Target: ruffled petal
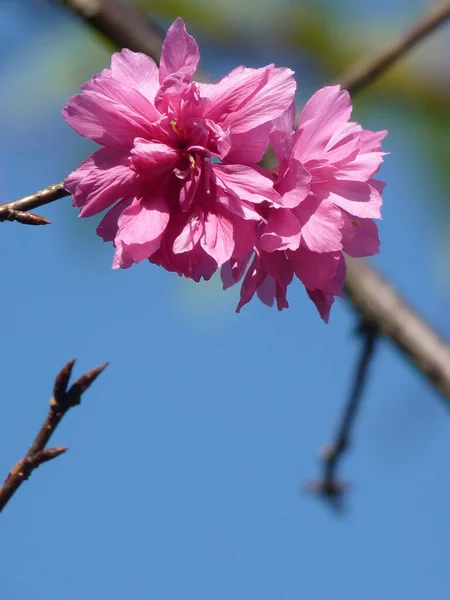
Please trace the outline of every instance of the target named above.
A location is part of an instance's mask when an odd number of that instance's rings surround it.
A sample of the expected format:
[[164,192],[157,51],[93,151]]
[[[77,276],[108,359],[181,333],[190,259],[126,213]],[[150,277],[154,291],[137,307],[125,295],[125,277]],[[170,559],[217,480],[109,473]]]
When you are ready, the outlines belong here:
[[288,251],[289,260],[297,277],[302,281],[306,288],[311,290],[316,289],[324,289],[331,279],[335,277],[338,267],[339,262],[342,256],[340,252],[330,253],[320,253],[312,252],[301,246],[295,251]]
[[178,254],[192,251],[198,243],[204,232],[204,226],[197,215],[191,215],[188,219],[183,229],[174,242],[173,247],[173,253]]
[[[146,137],[150,131],[148,125],[151,120],[155,120],[161,116],[153,106],[151,110],[151,104],[135,90],[129,90],[127,94],[129,99],[136,100],[137,95],[142,104],[146,103],[147,113],[145,117],[136,110],[119,101],[117,93],[118,87],[116,82],[109,80],[106,85],[110,88],[111,97],[96,92],[86,91],[72,97],[68,100],[67,105],[62,111],[63,116],[70,126],[79,134],[94,141],[103,146],[131,146],[135,137]],[[142,105],[142,111],[146,111]]]
[[131,151],[131,160],[136,169],[141,175],[152,178],[161,174],[174,168],[181,155],[180,151],[169,146],[163,143],[152,142],[141,138],[134,139],[134,145]]
[[347,123],[352,111],[352,106],[348,91],[340,90],[340,86],[327,86],[316,92],[306,104],[301,113],[297,131],[294,135],[294,156],[305,163],[312,158],[316,158],[325,148],[336,129]]
[[112,208],[108,211],[100,222],[96,230],[97,234],[106,242],[114,241],[119,227],[118,220],[122,212],[132,204],[132,199],[127,200],[123,200],[119,202]]
[[310,184],[311,180],[311,176],[308,170],[297,160],[294,157],[289,163],[285,171],[278,181],[275,187],[281,198],[280,204],[285,208],[292,208],[297,207],[300,203],[306,199],[311,190]]
[[252,130],[251,135],[247,133],[235,134],[231,134],[230,139],[230,150],[226,156],[226,161],[229,163],[254,164],[259,162],[263,157],[267,149],[269,141],[269,133],[271,126],[271,122],[262,125]]
[[129,167],[128,153],[122,149],[103,148],[99,150],[81,164],[79,169],[69,175],[65,182],[65,187],[73,195],[73,206],[82,207],[79,217],[86,217],[94,215],[102,211],[121,198],[127,199],[134,195],[138,188],[137,174]]
[[199,52],[197,43],[193,37],[187,33],[185,24],[181,18],[177,18],[169,29],[163,44],[159,71],[160,83],[163,83],[166,77],[174,73],[182,73],[186,80],[190,79],[196,70],[199,60]]
[[231,258],[235,246],[234,239],[233,221],[223,214],[216,214],[209,212],[206,217],[204,225],[204,234],[200,240],[201,245],[205,251],[214,259],[219,267]]
[[344,228],[342,232],[343,238],[343,249],[349,255],[355,257],[360,257],[371,256],[379,252],[380,245],[377,225],[370,219],[353,219],[343,211]]
[[310,250],[314,252],[324,253],[342,250],[342,235],[341,230],[344,223],[342,216],[341,210],[332,203],[328,201],[322,201],[313,195],[309,195],[294,211],[302,225],[301,234],[304,245]]
[[310,290],[306,289],[308,295],[315,305],[322,319],[327,324],[329,320],[330,312],[331,308],[334,302],[334,296],[326,293],[321,290]]
[[223,189],[233,194],[242,200],[254,203],[260,203],[264,201],[275,202],[279,203],[280,197],[273,187],[273,182],[271,178],[261,173],[254,168],[245,165],[211,164],[212,170],[215,177],[217,185]]
[[159,70],[154,60],[145,54],[138,52],[134,52],[125,48],[121,52],[112,54],[111,68],[111,72],[114,79],[121,82],[122,86],[128,89],[135,89],[141,93],[146,99],[153,103],[157,92],[159,88]]
[[162,189],[153,191],[151,198],[137,199],[127,208],[121,214],[118,220],[118,230],[115,240],[117,262],[114,266],[125,268],[150,257],[160,247],[162,236],[169,221],[169,212],[165,196]]
[[271,65],[260,69],[251,69],[240,67],[234,70],[215,84],[201,84],[200,89],[201,95],[208,99],[204,115],[216,121],[223,127],[230,126],[234,135],[248,132],[263,124],[276,119],[285,112],[293,102],[296,86],[292,70],[284,68],[276,68]]
[[271,210],[267,224],[263,228],[259,243],[262,250],[266,252],[273,252],[276,250],[295,250],[299,247],[301,236],[301,224],[293,212],[286,209]]
[[341,181],[333,180],[324,185],[324,189],[329,192],[326,196],[328,201],[343,209],[353,216],[364,218],[380,218],[382,201],[381,195],[377,189],[372,185],[356,181]]

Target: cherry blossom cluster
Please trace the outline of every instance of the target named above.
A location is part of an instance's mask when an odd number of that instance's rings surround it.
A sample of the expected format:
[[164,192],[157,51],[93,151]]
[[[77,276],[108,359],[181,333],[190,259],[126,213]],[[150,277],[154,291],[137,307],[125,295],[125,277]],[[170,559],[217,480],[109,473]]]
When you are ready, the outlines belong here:
[[[293,71],[271,65],[258,69],[238,67],[214,84],[197,83],[192,79],[200,58],[197,43],[187,32],[182,19],[177,19],[166,34],[159,68],[150,57],[125,49],[113,55],[111,66],[83,85],[82,92],[69,99],[62,115],[76,132],[98,143],[102,147],[82,163],[64,182],[83,218],[108,210],[96,230],[103,240],[113,242],[115,250],[113,268],[127,268],[143,259],[196,281],[209,278],[220,268],[224,288],[242,282],[238,311],[256,294],[265,304],[288,308],[287,288],[296,276],[303,284],[325,322],[335,296],[342,296],[345,268],[344,252],[351,256],[371,256],[379,251],[378,229],[373,219],[380,218],[382,182],[374,178],[382,161],[381,141],[387,132],[371,132],[350,121],[352,106],[349,94],[338,86],[325,87],[314,94],[301,111],[297,128],[294,128],[296,84]],[[261,166],[261,161],[270,146],[279,165],[270,171]]]

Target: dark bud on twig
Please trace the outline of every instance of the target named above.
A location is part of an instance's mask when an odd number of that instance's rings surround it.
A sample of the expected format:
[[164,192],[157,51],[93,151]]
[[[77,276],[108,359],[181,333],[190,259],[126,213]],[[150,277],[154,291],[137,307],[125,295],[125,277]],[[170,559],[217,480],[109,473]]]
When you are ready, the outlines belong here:
[[33,456],[32,460],[35,467],[43,463],[53,459],[64,453],[68,450],[68,447],[52,447],[54,448],[44,449]]
[[73,359],[64,366],[55,378],[54,389],[53,396],[54,394],[54,399],[59,405],[64,403],[68,385],[76,359]]
[[27,212],[8,208],[0,213],[0,221],[16,221],[22,224],[31,225],[44,225],[51,224],[51,222],[42,216]]
[[69,406],[74,406],[80,404],[81,396],[92,384],[104,369],[109,365],[108,361],[98,367],[91,370],[85,374],[80,377],[70,388],[66,395],[66,402],[68,402]]

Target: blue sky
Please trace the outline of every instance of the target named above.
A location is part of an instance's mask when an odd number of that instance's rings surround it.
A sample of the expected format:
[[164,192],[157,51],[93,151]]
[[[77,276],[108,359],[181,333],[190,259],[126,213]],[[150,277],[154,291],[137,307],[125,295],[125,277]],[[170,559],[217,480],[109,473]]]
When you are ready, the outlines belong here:
[[[112,363],[56,432],[53,444],[71,446],[66,455],[40,468],[15,496],[1,517],[0,596],[9,600],[74,600],[83,597],[225,600],[301,598],[447,600],[450,586],[449,553],[449,415],[440,399],[384,340],[379,346],[351,451],[343,464],[342,475],[353,483],[346,513],[338,518],[320,501],[302,493],[302,484],[318,475],[318,451],[331,437],[350,382],[359,347],[351,308],[338,300],[329,325],[323,325],[300,285],[291,287],[291,308],[278,314],[255,301],[235,315],[236,291],[221,293],[218,282],[196,285],[144,263],[127,271],[112,271],[112,248],[94,235],[94,224],[80,220],[66,198],[41,210],[54,224],[37,229],[4,222],[0,234],[2,289],[0,468],[4,474],[23,455],[45,416],[55,374],[67,360],[77,356],[76,375],[107,360]],[[83,80],[76,80],[75,39],[88,39],[85,30],[42,5],[42,13],[31,13],[32,2],[0,6],[0,72],[1,94],[0,195],[5,202],[62,179],[93,148],[68,129],[59,112],[67,93],[74,93]],[[382,251],[374,262],[444,335],[450,335],[447,306],[438,258],[445,230],[443,217],[428,196],[445,193],[431,178],[422,149],[411,142],[411,119],[400,108],[385,107],[364,117],[365,128],[389,128],[382,177],[387,183],[381,233]],[[44,65],[32,62],[44,40],[51,40],[61,71],[71,72],[69,84],[49,75],[41,90],[34,80]],[[201,45],[204,66],[216,72],[236,65],[212,63],[213,51]],[[34,103],[51,89],[52,103]],[[23,91],[11,102],[11,91]],[[54,35],[59,28],[72,36]]]

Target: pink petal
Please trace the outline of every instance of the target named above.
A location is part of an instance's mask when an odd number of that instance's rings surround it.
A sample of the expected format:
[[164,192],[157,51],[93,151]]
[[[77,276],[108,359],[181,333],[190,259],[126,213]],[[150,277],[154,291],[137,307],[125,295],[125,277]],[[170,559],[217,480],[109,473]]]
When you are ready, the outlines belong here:
[[231,258],[234,248],[234,230],[232,221],[227,218],[224,214],[217,215],[213,213],[209,212],[206,217],[204,225],[204,234],[200,241],[202,247],[217,263],[220,267]]
[[335,298],[331,295],[325,293],[321,290],[310,290],[306,289],[307,293],[310,298],[314,303],[321,317],[325,323],[328,323],[331,308]]
[[258,163],[262,158],[267,149],[269,138],[269,133],[271,126],[271,122],[263,124],[249,132],[238,134],[232,134],[230,138],[231,148],[226,157],[227,163],[234,163],[251,164]]
[[[63,116],[70,126],[79,134],[104,146],[131,145],[135,137],[145,137],[148,133],[147,123],[151,118],[156,117],[156,108],[154,113],[149,112],[149,119],[145,118],[134,110],[118,101],[93,92],[85,92],[74,96],[69,99],[66,106],[62,111]],[[110,94],[114,95],[117,84],[113,82]],[[129,95],[140,94],[130,89]],[[151,106],[149,102],[141,96],[142,100]]]
[[128,162],[128,153],[122,149],[103,148],[97,151],[74,172],[66,180],[65,184],[67,189],[73,193],[73,206],[82,207],[79,217],[88,217],[100,212],[121,198],[127,199],[135,193],[138,185],[136,175],[130,168]]
[[270,275],[266,275],[265,279],[259,287],[258,287],[256,292],[259,299],[267,306],[272,307],[274,303],[276,297],[277,289],[277,284],[274,278]]
[[245,220],[241,218],[237,218],[233,215],[228,215],[229,219],[233,222],[234,234],[234,248],[232,258],[238,261],[244,260],[248,260],[249,256],[253,251],[256,241],[257,223],[252,220]]
[[[191,251],[178,254],[174,254],[172,250],[173,242],[173,231],[168,231],[169,235],[164,235],[161,246],[150,258],[150,262],[163,266],[166,270],[176,272],[178,275],[183,276],[198,282],[202,278],[206,280],[210,279],[217,269],[217,264],[215,260],[204,251],[202,247],[198,243]],[[167,230],[173,230],[170,223]]]
[[314,252],[334,252],[342,249],[342,235],[340,231],[344,224],[340,209],[327,200],[321,200],[311,194],[295,209],[295,213],[302,225],[301,233],[303,242],[308,249]]
[[260,259],[258,255],[255,255],[253,260],[245,276],[241,286],[240,295],[240,300],[236,309],[236,312],[240,312],[241,308],[251,300],[258,287],[261,286],[266,276],[266,271],[260,266]]
[[374,255],[379,252],[380,243],[378,236],[378,229],[376,223],[370,219],[353,219],[343,212],[344,226],[343,233],[343,248],[346,253],[354,257],[361,257]]
[[163,191],[159,189],[150,198],[142,199],[137,199],[127,208],[123,211],[118,220],[119,229],[114,242],[120,256],[119,267],[126,268],[149,257],[160,247],[161,239],[169,221],[169,213]]
[[160,83],[162,83],[168,75],[180,72],[188,78],[192,77],[197,67],[199,60],[199,53],[198,46],[194,38],[187,33],[185,25],[181,18],[177,18],[169,29],[163,44],[159,73]]
[[286,209],[273,209],[269,215],[267,224],[262,229],[263,232],[260,238],[260,248],[266,252],[273,252],[276,250],[295,250],[299,247],[301,236],[301,224],[293,212]]
[[330,281],[336,274],[339,262],[342,256],[340,252],[330,253],[320,253],[312,252],[301,246],[295,251],[288,251],[288,257],[296,275],[308,289],[324,289]]
[[252,203],[241,200],[233,194],[229,194],[224,187],[224,189],[217,187],[216,190],[216,198],[218,203],[229,212],[245,220],[261,221],[261,216]]
[[210,118],[219,123],[223,127],[230,126],[234,134],[248,132],[261,125],[277,118],[291,105],[295,94],[296,84],[291,70],[282,68],[275,68],[271,65],[260,69],[250,69],[243,67],[239,67],[231,72],[215,84],[200,84],[201,95],[208,100],[204,116]]
[[[74,197],[78,186],[95,166],[95,152],[82,162],[77,168],[77,169],[69,174],[64,181],[64,187],[73,197],[73,206],[80,207],[84,204],[84,198],[76,199]],[[114,156],[116,151],[111,149],[107,150],[112,151]],[[82,204],[77,204],[79,200]],[[104,151],[105,149],[100,150]]]
[[367,181],[378,169],[386,153],[381,151],[381,146],[380,142],[386,135],[388,131],[374,132],[363,130],[358,134],[358,152],[354,158],[339,165],[339,168],[335,175],[336,179]]
[[238,108],[235,112],[231,112],[226,118],[224,122],[232,128],[233,134],[248,132],[268,121],[272,121],[280,116],[292,104],[296,88],[296,83],[293,77],[293,71],[286,68],[275,68],[271,66],[266,67],[264,84],[247,98],[243,105]]
[[128,200],[123,200],[119,202],[107,212],[99,224],[96,231],[99,236],[106,242],[114,241],[119,227],[118,220],[123,211],[131,205],[132,201],[131,199]]
[[382,203],[381,195],[375,187],[366,183],[355,181],[338,181],[336,180],[324,185],[331,192],[326,196],[328,201],[332,202],[337,206],[345,210],[351,215],[363,218],[380,218],[381,215],[380,210]]
[[352,112],[352,106],[348,91],[340,91],[340,86],[330,86],[323,88],[314,94],[306,104],[301,113],[297,132],[294,136],[295,140],[294,156],[303,162],[315,157],[322,152],[331,138],[335,130],[347,122]]
[[[99,75],[95,75],[93,78],[82,85],[83,94],[98,99],[102,99],[115,110],[123,113],[132,121],[145,128],[149,122],[158,121],[161,117],[160,113],[155,107],[153,101],[149,99],[139,91],[139,81],[133,82],[129,77],[123,76],[114,77],[113,69],[104,69]],[[129,59],[117,53],[112,56],[112,66],[116,61],[123,66],[123,62]],[[119,76],[124,69],[119,69],[118,74]]]
[[293,278],[293,268],[285,252],[274,252],[270,253],[262,253],[261,258],[262,263],[265,270],[276,282],[275,293],[277,301],[277,307],[280,311],[284,308],[288,308],[289,306],[287,299],[287,289]]
[[307,169],[293,157],[289,163],[285,171],[276,184],[276,189],[282,198],[280,204],[285,208],[293,208],[299,205],[302,201],[306,199],[311,190],[310,186],[311,176]]
[[135,52],[125,48],[119,53],[114,53],[112,56],[111,68],[112,76],[126,88],[131,89],[135,89],[141,93],[146,99],[153,103],[157,92],[159,88],[159,70],[153,59],[143,53]]
[[291,104],[277,119],[273,121],[272,128],[273,131],[283,131],[290,135],[293,133],[295,118],[296,111],[295,100]]
[[237,110],[263,85],[267,78],[266,72],[266,68],[260,69],[254,69],[241,66],[236,68],[226,75],[216,83],[211,84],[199,83],[200,97],[205,100],[205,106],[203,116],[221,124],[224,122],[229,115]]
[[270,133],[270,141],[280,166],[280,175],[282,175],[288,163],[291,159],[293,143],[292,135],[285,130],[275,130]]
[[138,138],[134,140],[134,145],[131,151],[132,163],[141,174],[150,178],[154,177],[174,168],[181,155],[180,151],[168,146],[164,143],[152,142],[142,138]]
[[173,246],[173,253],[178,254],[191,251],[194,249],[204,232],[204,226],[196,214],[189,217],[189,218],[185,226],[182,231],[175,240]]
[[227,190],[242,200],[254,203],[260,203],[264,201],[275,202],[279,202],[280,199],[278,194],[273,188],[273,182],[271,178],[262,174],[252,167],[242,165],[212,164],[212,169],[215,176],[217,185],[226,191]]

